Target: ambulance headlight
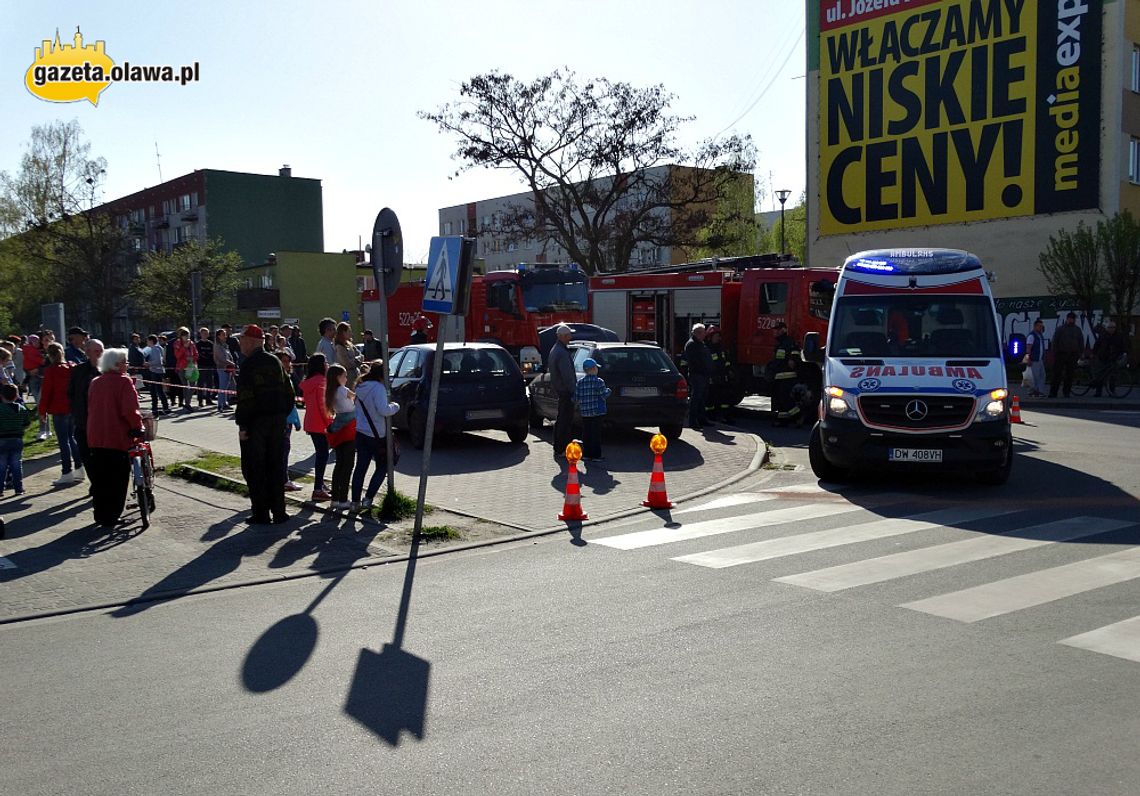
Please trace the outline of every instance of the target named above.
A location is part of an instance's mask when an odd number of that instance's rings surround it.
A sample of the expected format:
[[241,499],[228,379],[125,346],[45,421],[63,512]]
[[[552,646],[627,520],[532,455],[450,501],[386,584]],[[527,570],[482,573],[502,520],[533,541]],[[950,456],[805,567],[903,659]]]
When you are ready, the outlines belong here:
[[835,417],[855,417],[857,413],[852,403],[852,397],[839,387],[830,386],[824,390],[825,405],[827,409],[828,414]]
[[1008,391],[1004,389],[995,389],[986,396],[989,400],[984,403],[977,415],[977,419],[983,421],[1000,419],[1005,416],[1006,406],[1005,400],[1008,396]]

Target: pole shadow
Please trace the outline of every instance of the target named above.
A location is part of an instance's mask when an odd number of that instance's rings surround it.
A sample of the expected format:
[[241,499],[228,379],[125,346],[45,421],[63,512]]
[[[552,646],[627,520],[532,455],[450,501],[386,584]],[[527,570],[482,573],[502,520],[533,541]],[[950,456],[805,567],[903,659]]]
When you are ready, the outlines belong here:
[[402,732],[408,732],[418,740],[424,740],[431,663],[402,648],[408,617],[420,541],[418,528],[412,539],[393,639],[378,652],[366,648],[361,650],[343,711],[391,746],[398,746]]

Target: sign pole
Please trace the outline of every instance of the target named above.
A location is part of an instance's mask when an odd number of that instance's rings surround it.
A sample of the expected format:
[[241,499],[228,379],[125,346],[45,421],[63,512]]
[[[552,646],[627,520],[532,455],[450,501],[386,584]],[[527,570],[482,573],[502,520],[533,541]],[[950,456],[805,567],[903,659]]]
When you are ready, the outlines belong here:
[[[389,368],[388,299],[398,288],[403,265],[401,228],[396,214],[390,208],[383,208],[377,216],[374,223],[371,257],[374,279],[380,298],[379,302],[381,357],[383,361],[385,394],[391,398],[391,374]],[[387,496],[394,494],[394,475],[395,469],[393,432],[390,417],[383,417],[382,421],[385,425],[386,460],[387,466]]]

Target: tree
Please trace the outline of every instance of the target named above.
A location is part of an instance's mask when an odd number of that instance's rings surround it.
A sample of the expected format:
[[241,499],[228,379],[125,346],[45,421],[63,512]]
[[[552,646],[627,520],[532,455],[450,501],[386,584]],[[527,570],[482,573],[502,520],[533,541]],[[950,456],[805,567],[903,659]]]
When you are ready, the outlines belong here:
[[1102,282],[1102,269],[1099,257],[1099,246],[1093,230],[1080,221],[1075,231],[1071,233],[1063,229],[1058,230],[1057,236],[1050,236],[1046,250],[1039,255],[1039,270],[1045,279],[1047,287],[1055,295],[1074,295],[1085,317],[1091,317],[1098,292]]
[[216,319],[228,315],[233,308],[236,291],[242,282],[237,270],[243,265],[241,257],[237,252],[225,250],[220,240],[210,240],[204,245],[192,240],[178,246],[170,252],[157,252],[149,254],[144,258],[130,295],[138,311],[154,326],[165,323],[174,326],[190,323],[192,314],[191,293],[191,274],[196,271],[200,274],[201,287],[199,320]]
[[17,175],[0,173],[0,235],[10,238],[16,256],[37,270],[48,289],[44,297],[68,303],[72,314],[89,313],[99,332],[111,334],[114,317],[126,307],[126,294],[133,273],[127,248],[128,230],[111,212],[95,204],[106,173],[106,160],[90,157],[90,148],[77,121],[65,122],[58,121],[34,127]]
[[[708,228],[719,211],[751,218],[752,208],[724,211],[724,200],[743,177],[750,179],[756,156],[749,136],[704,141],[689,151],[676,144],[676,133],[688,119],[668,112],[673,98],[661,85],[640,88],[602,78],[581,83],[572,71],[556,70],[529,83],[496,71],[478,75],[461,84],[459,100],[418,115],[458,139],[454,157],[463,163],[458,172],[479,167],[517,171],[530,192],[532,201],[510,206],[497,220],[499,233],[509,242],[537,241],[544,246],[554,242],[589,273],[626,269],[640,246],[701,247],[700,231]],[[731,219],[722,217],[717,226],[734,236]],[[719,246],[728,247],[733,241],[718,239]]]
[[786,251],[792,254],[799,263],[806,263],[807,206],[806,192],[801,195],[799,204],[794,207],[786,209],[782,220],[778,217],[771,226],[761,232],[759,251],[764,252],[779,252],[781,243],[781,229],[784,229],[784,244]]
[[1129,329],[1131,317],[1140,295],[1140,226],[1127,209],[1097,224],[1097,242],[1104,261],[1104,286],[1111,300],[1111,312],[1122,329]]

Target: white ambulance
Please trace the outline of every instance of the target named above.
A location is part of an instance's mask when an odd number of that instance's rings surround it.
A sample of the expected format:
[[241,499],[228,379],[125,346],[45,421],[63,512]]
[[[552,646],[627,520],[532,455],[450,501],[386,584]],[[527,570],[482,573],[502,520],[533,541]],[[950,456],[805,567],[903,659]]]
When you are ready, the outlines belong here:
[[824,481],[839,481],[852,471],[891,469],[914,471],[942,468],[973,472],[983,483],[998,484],[1006,482],[1013,462],[1007,384],[998,319],[986,272],[975,254],[947,249],[863,251],[848,258],[840,270],[824,348],[817,333],[809,333],[804,340],[804,358],[823,365],[820,419],[811,432],[809,454],[813,472]]

